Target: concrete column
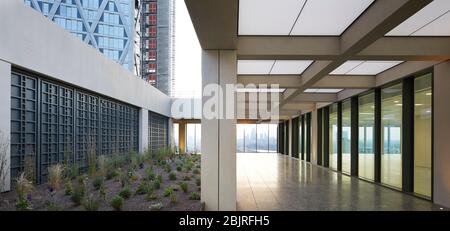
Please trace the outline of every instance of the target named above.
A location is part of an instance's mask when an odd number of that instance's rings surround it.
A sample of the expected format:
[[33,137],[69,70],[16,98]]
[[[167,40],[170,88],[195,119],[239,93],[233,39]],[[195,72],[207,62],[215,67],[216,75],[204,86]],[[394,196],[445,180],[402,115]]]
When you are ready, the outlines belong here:
[[[202,96],[203,107],[202,120],[202,135],[201,140],[202,146],[201,165],[202,163],[201,180],[201,198],[206,206],[206,210],[220,211],[227,210],[236,210],[236,119],[214,118],[212,119],[205,115],[205,111],[209,110],[204,103],[211,101],[212,96]],[[236,84],[237,80],[237,69],[236,52],[229,50],[204,50],[202,53],[202,80],[203,90],[210,84],[219,84],[221,88],[225,91],[225,84]],[[225,107],[230,102],[235,102],[235,95],[228,96],[224,91],[223,96],[219,96],[216,110],[221,114],[226,114]],[[235,110],[235,106],[233,115],[236,115]]]
[[149,123],[148,125],[149,117],[148,119],[149,113],[149,111],[141,108],[139,112],[139,153],[142,153],[149,149],[149,136],[148,138],[149,133],[148,128],[149,130]]
[[174,133],[173,128],[173,120],[174,119],[170,118],[168,120],[167,137],[168,135],[168,147],[172,149],[174,149],[174,144],[175,146],[174,142],[173,131]]
[[7,63],[0,60],[0,143],[1,141],[0,160],[4,163],[0,163],[3,165],[2,170],[4,172],[0,172],[0,192],[9,191],[10,189],[10,144],[10,134],[11,120],[10,116],[11,112],[11,65]]
[[182,154],[186,153],[186,122],[179,121],[179,150],[180,154]]
[[433,136],[434,142],[434,169],[433,202],[450,208],[450,143],[448,137],[450,137],[450,104],[447,102],[450,97],[450,92],[448,88],[450,85],[450,61],[448,61],[443,63],[439,64],[434,67],[434,90],[433,94],[434,102],[434,122],[434,132]]

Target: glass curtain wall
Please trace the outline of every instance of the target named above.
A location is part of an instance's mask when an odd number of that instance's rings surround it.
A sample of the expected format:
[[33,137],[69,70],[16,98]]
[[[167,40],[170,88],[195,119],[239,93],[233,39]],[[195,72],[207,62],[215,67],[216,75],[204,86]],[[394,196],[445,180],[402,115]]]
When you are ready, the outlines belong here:
[[401,83],[381,89],[381,140],[382,144],[381,155],[381,183],[401,189],[402,187],[402,149],[401,145],[402,127],[402,84]]
[[359,133],[359,142],[358,146],[359,150],[358,163],[358,176],[367,180],[374,181],[374,171],[375,162],[374,147],[375,107],[375,95],[373,92],[366,95],[360,96],[358,101],[359,107],[359,117],[358,121]]
[[344,101],[343,100],[342,107],[342,158],[342,172],[349,174],[351,173],[351,100],[349,99]]
[[186,126],[186,151],[189,153],[201,153],[201,124],[197,124],[189,123]]
[[335,103],[330,106],[329,125],[329,165],[331,169],[336,170],[337,170],[338,154],[337,156],[338,142],[337,144],[338,139],[337,134],[338,136],[338,116],[337,103]]
[[426,74],[426,75],[419,77],[414,80],[414,101],[415,105],[414,110],[414,192],[427,197],[431,197],[432,177],[432,102],[432,74]]
[[254,153],[258,152],[263,153],[272,152],[277,153],[277,124],[237,124],[236,131],[237,131],[236,138],[236,145],[237,152],[244,153]]

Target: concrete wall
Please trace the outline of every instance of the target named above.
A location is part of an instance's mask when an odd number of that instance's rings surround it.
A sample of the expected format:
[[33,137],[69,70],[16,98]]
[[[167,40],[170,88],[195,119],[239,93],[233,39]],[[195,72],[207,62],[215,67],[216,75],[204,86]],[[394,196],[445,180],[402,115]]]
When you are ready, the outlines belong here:
[[22,69],[29,70],[62,82],[70,84],[105,95],[130,104],[165,115],[170,117],[170,98],[121,66],[103,55],[68,32],[46,18],[38,12],[26,6],[21,1],[13,0],[1,0],[0,5],[0,27],[2,31],[0,35],[0,59]]
[[434,102],[434,160],[434,185],[433,189],[434,193],[434,202],[443,206],[450,207],[450,144],[449,140],[450,134],[450,103],[449,105],[450,93],[449,89],[450,83],[450,61],[444,62],[446,63],[439,64],[434,67],[434,90],[433,94]]

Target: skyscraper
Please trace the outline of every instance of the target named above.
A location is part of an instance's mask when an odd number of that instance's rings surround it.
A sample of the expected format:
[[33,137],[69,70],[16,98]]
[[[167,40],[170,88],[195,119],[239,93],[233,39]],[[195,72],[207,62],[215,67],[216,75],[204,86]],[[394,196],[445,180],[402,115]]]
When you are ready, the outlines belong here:
[[40,12],[51,20],[70,32],[102,53],[109,58],[124,66],[127,69],[135,73],[134,60],[134,7],[134,0],[24,0],[25,4]]
[[140,32],[141,50],[141,72],[142,78],[146,80],[153,85],[166,94],[170,95],[174,84],[173,77],[173,56],[174,16],[174,7],[173,0],[140,0],[141,24]]

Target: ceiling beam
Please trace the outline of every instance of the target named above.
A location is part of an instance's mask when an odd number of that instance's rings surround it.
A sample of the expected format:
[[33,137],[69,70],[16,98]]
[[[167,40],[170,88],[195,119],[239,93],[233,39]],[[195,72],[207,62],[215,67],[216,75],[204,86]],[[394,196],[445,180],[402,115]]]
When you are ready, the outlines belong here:
[[204,0],[200,1],[196,0],[184,0],[201,46],[204,50],[213,49],[236,49],[237,38],[238,12],[238,0]]
[[[375,87],[375,76],[351,76],[329,75],[324,77],[312,86],[312,88],[371,88]],[[244,85],[253,84],[259,85],[261,84],[265,84],[268,86],[275,84],[279,85],[279,88],[300,88],[302,85],[301,77],[297,75],[238,75],[237,82]]]
[[283,98],[281,105],[287,102],[294,97],[313,85],[323,77],[327,75],[353,56],[355,56],[398,25],[416,13],[431,2],[431,0],[399,0],[395,1],[389,0],[377,0],[372,4],[370,8],[349,27],[340,38],[340,56],[336,59],[332,61],[316,61],[302,74],[302,86],[293,93],[288,96]]

